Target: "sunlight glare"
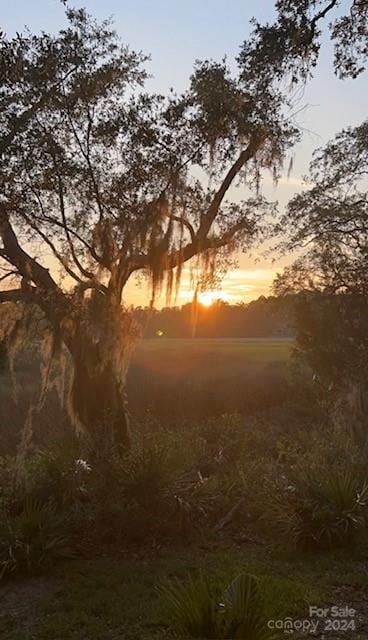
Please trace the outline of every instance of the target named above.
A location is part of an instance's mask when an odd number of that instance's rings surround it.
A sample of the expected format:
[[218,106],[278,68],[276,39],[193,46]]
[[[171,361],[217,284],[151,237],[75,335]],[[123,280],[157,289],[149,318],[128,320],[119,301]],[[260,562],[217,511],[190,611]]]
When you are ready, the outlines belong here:
[[229,300],[230,296],[222,291],[205,291],[198,294],[198,300],[202,305],[206,307],[210,307],[214,302],[220,300],[225,302]]

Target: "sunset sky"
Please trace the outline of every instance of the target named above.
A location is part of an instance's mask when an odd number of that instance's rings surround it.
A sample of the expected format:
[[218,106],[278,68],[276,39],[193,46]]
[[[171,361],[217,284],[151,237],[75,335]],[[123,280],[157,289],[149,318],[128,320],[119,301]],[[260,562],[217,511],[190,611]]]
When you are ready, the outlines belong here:
[[[171,87],[179,91],[185,89],[195,60],[209,58],[220,59],[226,54],[230,62],[237,53],[239,46],[249,33],[249,19],[254,16],[263,21],[272,20],[274,0],[187,0],[183,2],[167,0],[86,0],[82,2],[75,0],[74,6],[83,6],[99,19],[113,16],[118,34],[134,48],[150,54],[152,59],[148,67],[152,77],[147,86],[154,91],[165,92]],[[358,124],[365,118],[368,95],[368,86],[366,73],[356,80],[339,81],[333,76],[331,46],[326,37],[314,80],[306,88],[299,105],[307,107],[298,115],[298,121],[304,132],[302,141],[294,150],[293,171],[289,179],[284,175],[275,189],[270,175],[265,179],[262,191],[271,200],[278,200],[281,210],[292,196],[302,188],[302,178],[307,172],[313,149],[323,145],[341,128]],[[263,257],[257,250],[257,256],[239,255],[239,268],[228,274],[222,284],[221,290],[207,295],[205,302],[217,297],[233,302],[248,301],[269,292],[274,275],[288,261]],[[22,30],[25,24],[33,31],[46,30],[56,31],[62,21],[63,8],[58,0],[19,0],[1,4],[1,29],[9,35]],[[150,301],[146,286],[132,281],[128,286],[125,299],[126,303],[145,305]],[[193,295],[187,268],[176,304],[188,302]],[[241,188],[235,197],[242,198]],[[165,303],[162,298],[157,305]]]

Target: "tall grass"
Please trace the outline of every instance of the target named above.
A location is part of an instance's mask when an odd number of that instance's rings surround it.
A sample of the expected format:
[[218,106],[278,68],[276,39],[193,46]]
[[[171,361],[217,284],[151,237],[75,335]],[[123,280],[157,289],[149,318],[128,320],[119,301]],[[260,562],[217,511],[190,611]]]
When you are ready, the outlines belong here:
[[178,580],[169,582],[167,586],[162,587],[161,594],[166,598],[171,618],[178,629],[187,637],[206,639],[226,639],[269,640],[274,637],[268,627],[260,588],[257,579],[249,574],[243,574],[234,579],[232,583],[225,588],[211,582],[209,576],[200,571],[199,576],[190,576],[187,582],[183,583]]

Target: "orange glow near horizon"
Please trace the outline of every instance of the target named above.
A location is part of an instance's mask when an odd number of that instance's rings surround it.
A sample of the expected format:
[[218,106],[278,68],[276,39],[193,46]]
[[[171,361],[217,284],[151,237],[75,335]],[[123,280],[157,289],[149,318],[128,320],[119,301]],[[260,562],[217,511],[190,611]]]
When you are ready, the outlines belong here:
[[[238,268],[230,271],[225,275],[220,288],[212,290],[206,290],[198,294],[198,301],[205,307],[209,307],[217,300],[221,300],[230,304],[247,303],[257,298],[261,295],[270,295],[272,283],[277,273],[274,265],[255,266],[251,265]],[[164,306],[180,306],[192,302],[195,294],[195,284],[192,280],[189,268],[184,268],[181,285],[176,296],[168,303],[164,292],[156,298],[155,305],[158,309]],[[141,280],[133,278],[127,285],[125,292],[125,301],[128,305],[145,306],[149,304],[151,294],[148,284]]]
[[198,300],[200,304],[206,307],[210,307],[213,303],[219,300],[226,302],[231,302],[232,297],[228,292],[222,291],[205,291],[198,294]]

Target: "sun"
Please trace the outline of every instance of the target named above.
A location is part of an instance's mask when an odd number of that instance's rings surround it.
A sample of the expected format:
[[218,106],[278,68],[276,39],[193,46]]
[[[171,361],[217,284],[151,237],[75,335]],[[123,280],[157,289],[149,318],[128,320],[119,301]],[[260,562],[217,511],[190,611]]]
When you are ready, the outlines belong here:
[[225,292],[219,291],[205,291],[198,294],[198,300],[200,304],[206,307],[210,307],[215,301],[219,300],[226,301],[228,296]]

